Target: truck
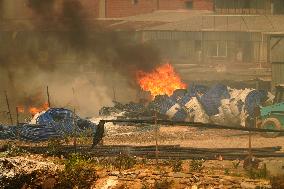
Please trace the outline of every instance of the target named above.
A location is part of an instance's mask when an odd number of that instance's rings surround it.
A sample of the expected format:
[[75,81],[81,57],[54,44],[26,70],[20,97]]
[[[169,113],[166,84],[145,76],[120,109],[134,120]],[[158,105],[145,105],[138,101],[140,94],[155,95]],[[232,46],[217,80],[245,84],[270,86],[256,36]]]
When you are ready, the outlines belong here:
[[[272,105],[264,106],[265,107],[260,107],[259,112],[259,116],[257,116],[256,121],[256,125],[258,128],[267,129],[271,129],[280,130],[284,129],[284,85],[283,84],[275,86],[275,97]],[[261,134],[265,137],[276,137],[280,134],[276,132],[268,132]]]

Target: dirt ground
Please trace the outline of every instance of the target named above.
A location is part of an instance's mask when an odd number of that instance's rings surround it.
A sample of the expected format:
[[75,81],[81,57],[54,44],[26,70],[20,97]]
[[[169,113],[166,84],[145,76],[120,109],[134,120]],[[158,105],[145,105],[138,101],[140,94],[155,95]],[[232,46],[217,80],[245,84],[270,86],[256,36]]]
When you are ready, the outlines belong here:
[[[278,176],[277,181],[283,179],[280,175],[284,175],[284,158],[269,158],[261,159],[260,167],[265,166],[265,176],[257,174],[256,178],[252,178],[249,172],[243,168],[243,160],[237,160],[232,161],[224,160],[210,160],[205,161],[185,160],[179,162],[163,160],[159,160],[158,167],[154,160],[150,160],[136,159],[135,165],[128,168],[118,168],[114,166],[105,166],[103,159],[99,158],[95,160],[95,170],[97,178],[92,181],[91,186],[85,188],[116,189],[131,188],[138,189],[156,188],[167,189],[178,189],[189,188],[187,189],[212,188],[282,188],[281,183],[272,183],[271,178]],[[184,127],[158,127],[158,145],[180,145],[185,147],[206,148],[244,148],[248,147],[248,133],[244,132],[225,130],[207,129]],[[152,126],[118,126],[107,123],[105,136],[103,140],[103,145],[154,145],[156,137],[156,127]],[[0,167],[3,174],[13,174],[13,171],[26,170],[42,169],[41,165],[46,168],[46,164],[52,168],[53,172],[58,169],[62,170],[66,169],[65,157],[56,157],[44,154],[40,155],[28,154],[23,153],[10,157],[3,154],[0,157]],[[252,147],[256,148],[278,146],[284,147],[284,137],[270,138],[266,138],[254,132],[252,138]],[[54,173],[47,178],[41,179],[42,185],[51,179],[55,183],[61,176],[53,176],[59,173]],[[79,144],[91,145],[91,138],[86,139],[78,139]],[[35,144],[20,142],[16,143],[27,146],[32,145],[49,145],[49,142]],[[77,170],[74,178],[83,175],[80,171],[85,170],[81,168]],[[118,159],[121,163],[121,157],[111,157],[115,163]],[[124,161],[130,164],[129,156]],[[258,172],[263,174],[262,167]],[[3,144],[8,141],[0,141]],[[7,171],[7,161],[9,166]],[[16,168],[11,168],[13,164]],[[71,175],[69,173],[66,177]]]
[[[179,145],[187,147],[206,148],[247,148],[249,144],[249,137],[248,132],[228,130],[206,129],[177,126],[173,127],[167,126],[169,127],[161,126],[158,130],[158,143],[162,145]],[[155,126],[141,127],[137,126],[137,127],[126,126],[122,127],[117,127],[113,125],[107,125],[107,133],[104,139],[104,144],[115,144],[148,145],[155,145]],[[284,136],[273,138],[268,138],[264,137],[257,133],[252,133],[252,147],[258,148],[263,147],[282,146],[284,152]]]

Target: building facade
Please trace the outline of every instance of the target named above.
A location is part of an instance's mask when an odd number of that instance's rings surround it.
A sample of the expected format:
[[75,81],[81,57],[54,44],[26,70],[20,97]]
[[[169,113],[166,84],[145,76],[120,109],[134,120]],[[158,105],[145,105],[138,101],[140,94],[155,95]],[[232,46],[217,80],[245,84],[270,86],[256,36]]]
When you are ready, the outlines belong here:
[[[96,18],[115,18],[131,16],[141,14],[150,13],[157,10],[177,10],[181,9],[198,10],[213,10],[213,0],[68,0],[69,1],[79,2],[83,8],[84,12],[87,17]],[[5,19],[30,19],[36,17],[31,9],[31,6],[35,6],[41,10],[39,11],[46,11],[42,9],[50,8],[54,8],[58,13],[62,9],[62,5],[66,0],[44,1],[40,3],[33,3],[35,2],[39,2],[41,1],[25,0],[0,0],[0,18]]]
[[282,0],[229,0],[231,1],[225,0],[215,0],[215,4],[214,6],[216,13],[225,14],[283,14],[284,12],[284,1]]

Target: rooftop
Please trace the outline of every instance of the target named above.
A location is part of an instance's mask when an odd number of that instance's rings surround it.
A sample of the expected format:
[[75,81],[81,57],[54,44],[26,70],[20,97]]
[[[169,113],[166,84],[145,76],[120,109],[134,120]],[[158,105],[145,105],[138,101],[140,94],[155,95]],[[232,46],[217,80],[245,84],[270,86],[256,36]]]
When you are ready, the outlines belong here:
[[[176,11],[156,11],[152,13],[120,18],[88,19],[88,29],[92,30],[98,26],[98,24],[104,28],[129,31],[224,31],[247,32],[277,33],[284,33],[284,15],[217,15],[210,11],[184,10],[180,10]],[[31,20],[19,20],[12,22],[0,22],[0,29],[3,31],[26,30],[62,30],[62,26],[58,25],[54,25],[57,27],[48,27],[47,23],[42,23],[39,25],[32,24]]]
[[253,32],[284,32],[284,16],[275,15],[195,15],[190,18],[185,20],[164,24],[162,25],[145,28],[145,30],[157,30],[161,31],[165,30],[184,31],[230,31]]

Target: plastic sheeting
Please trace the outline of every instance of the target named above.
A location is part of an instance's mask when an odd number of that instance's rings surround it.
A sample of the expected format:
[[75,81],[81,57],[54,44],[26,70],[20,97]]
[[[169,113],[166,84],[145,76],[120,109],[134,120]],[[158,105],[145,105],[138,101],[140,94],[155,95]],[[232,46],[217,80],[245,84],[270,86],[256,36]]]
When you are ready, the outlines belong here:
[[150,108],[160,113],[161,114],[167,115],[170,119],[177,121],[183,121],[186,119],[187,115],[187,113],[185,109],[177,103],[176,102],[171,99],[173,98],[166,96],[168,95],[158,95],[160,96],[156,96],[154,100],[153,100],[150,105],[152,107]]
[[[254,117],[254,110],[256,106],[260,106],[264,101],[270,98],[271,94],[265,91],[250,89],[233,89],[227,86],[220,84],[215,85],[210,88],[200,85],[196,85],[192,84],[187,90],[176,90],[171,97],[165,95],[156,97],[154,103],[159,112],[168,116],[171,120],[190,121],[206,123],[212,123],[224,125],[245,126],[247,119]],[[187,115],[184,115],[186,111]]]
[[227,86],[219,84],[217,84],[209,89],[205,94],[201,96],[199,100],[203,107],[205,112],[209,116],[217,115],[219,112],[219,108],[221,105],[221,100],[224,99],[229,99],[230,97],[230,95]]
[[[217,84],[211,87],[204,86],[202,85],[190,84],[188,89],[177,89],[171,96],[163,95],[156,96],[154,100],[150,102],[148,106],[131,105],[130,108],[122,108],[123,111],[134,113],[138,108],[140,113],[139,116],[153,116],[154,112],[158,112],[160,117],[158,118],[166,118],[177,121],[190,121],[206,123],[212,123],[224,125],[245,126],[248,119],[254,116],[253,114],[255,107],[260,105],[267,99],[272,99],[272,94],[267,92],[253,89],[234,89],[221,84]],[[141,111],[143,108],[147,111]],[[128,107],[128,105],[124,105],[124,107]],[[148,111],[147,115],[144,113]],[[111,110],[114,107],[110,107]]]
[[17,138],[25,140],[34,141],[40,141],[47,140],[51,138],[62,138],[66,136],[75,134],[79,134],[85,131],[90,130],[94,133],[96,130],[96,125],[90,121],[85,119],[82,119],[76,115],[74,115],[72,111],[66,109],[60,108],[51,108],[44,113],[39,115],[36,119],[36,124],[27,124],[20,126],[12,126],[0,127],[0,139],[13,139]]

